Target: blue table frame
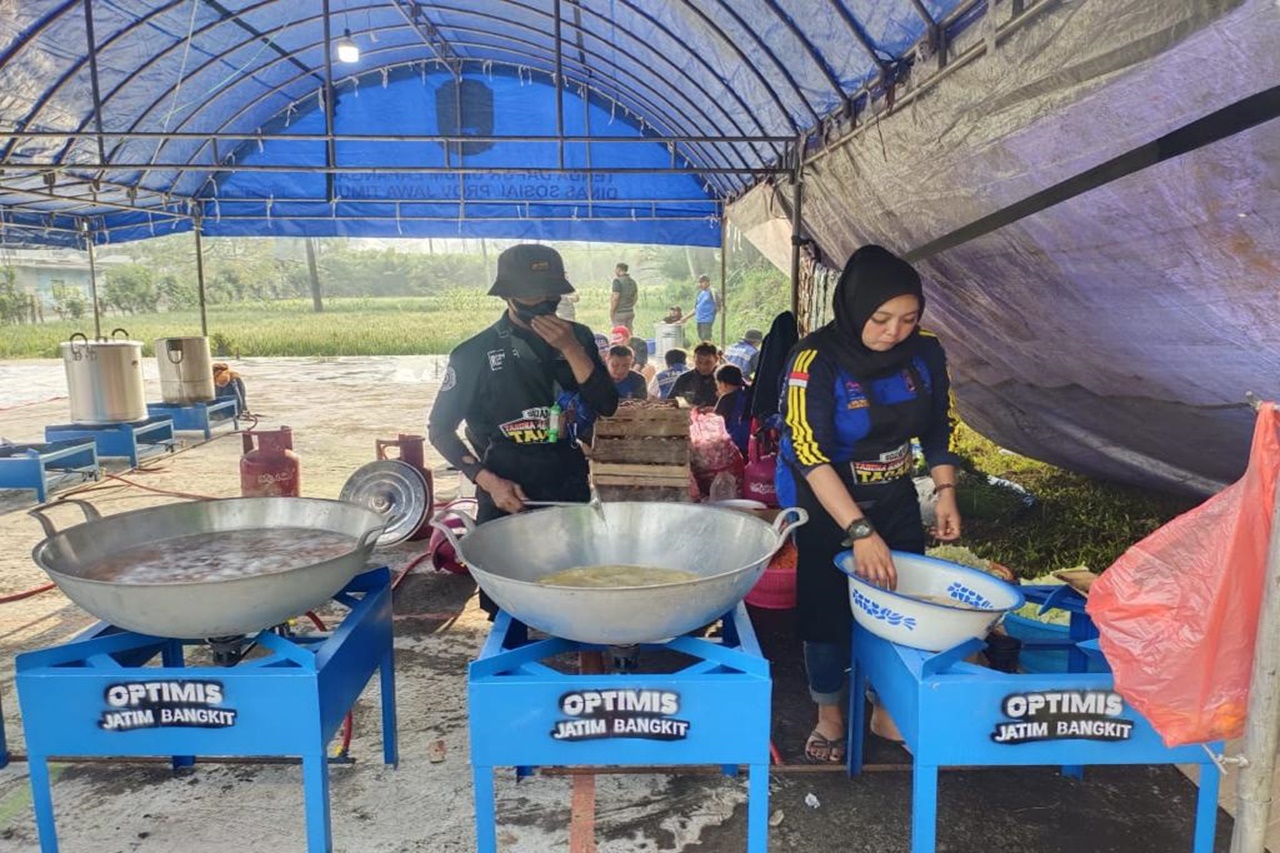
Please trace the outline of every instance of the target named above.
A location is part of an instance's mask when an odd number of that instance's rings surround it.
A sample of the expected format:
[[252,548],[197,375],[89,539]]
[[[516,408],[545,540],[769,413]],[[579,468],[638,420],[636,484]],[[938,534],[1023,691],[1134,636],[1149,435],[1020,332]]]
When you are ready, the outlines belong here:
[[54,442],[49,445],[28,446],[10,455],[0,456],[0,489],[34,489],[38,503],[45,503],[50,490],[49,472],[80,473],[87,479],[97,479],[100,472],[95,440],[91,438],[80,438]]
[[100,458],[117,457],[127,458],[132,469],[137,467],[144,448],[153,451],[167,450],[172,452],[175,445],[173,422],[168,418],[149,418],[142,421],[115,424],[99,425],[72,424],[48,426],[44,429],[46,440],[51,442],[66,440],[91,438],[96,442],[97,454]]
[[239,414],[237,401],[233,398],[209,402],[197,402],[189,404],[165,403],[147,403],[148,414],[155,418],[168,418],[172,420],[174,431],[190,431],[201,432],[206,440],[211,439],[213,427],[229,422],[233,429],[238,429]]
[[[1141,715],[1114,693],[1111,673],[1004,673],[964,662],[985,644],[976,638],[944,652],[923,652],[887,641],[854,624],[849,715],[848,770],[851,777],[861,773],[866,712],[865,690],[872,685],[885,709],[891,714],[914,757],[911,832],[911,853],[931,853],[935,850],[938,768],[944,766],[1054,765],[1068,767],[1096,764],[1196,764],[1201,766],[1193,853],[1212,853],[1218,803],[1219,773],[1209,753],[1221,752],[1222,744],[1168,748]],[[1077,703],[1073,714],[1051,713],[1053,701]],[[1089,727],[1090,737],[1070,736],[1073,726]],[[1091,653],[1086,642],[1081,654]]]
[[735,776],[741,763],[749,766],[747,851],[761,853],[767,850],[771,679],[743,604],[725,616],[719,641],[686,636],[639,648],[672,650],[695,658],[692,664],[674,673],[636,674],[566,674],[538,662],[558,654],[603,648],[554,638],[509,648],[512,619],[501,611],[477,660],[469,664],[468,683],[471,757],[476,814],[477,848],[480,853],[497,851],[494,766],[515,766],[519,775],[528,775],[536,765],[566,766],[720,764],[725,773]]
[[[327,635],[283,637],[267,629],[253,638],[269,655],[245,660],[233,667],[189,667],[184,664],[184,641],[132,633],[101,623],[69,643],[17,656],[16,681],[27,748],[31,787],[42,853],[58,853],[48,761],[54,756],[171,756],[175,767],[192,764],[196,755],[231,756],[295,755],[302,757],[308,853],[328,853],[332,850],[326,746],[373,675],[380,670],[383,751],[386,764],[398,763],[392,634],[392,600],[389,568],[383,567],[359,575],[333,598],[350,609],[345,619]],[[143,666],[159,656],[160,667]]]

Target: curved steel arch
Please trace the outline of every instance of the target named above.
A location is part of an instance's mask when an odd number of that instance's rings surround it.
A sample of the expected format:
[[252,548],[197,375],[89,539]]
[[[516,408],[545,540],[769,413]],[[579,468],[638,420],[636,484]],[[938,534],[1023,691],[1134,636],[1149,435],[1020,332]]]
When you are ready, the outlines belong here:
[[[632,88],[631,95],[637,102],[647,103],[645,108],[635,110],[639,113],[649,113],[645,120],[657,127],[664,123],[671,127],[677,127],[678,123],[671,120],[670,116],[664,115],[664,111],[656,108],[653,102],[641,97]],[[285,88],[293,85],[297,80],[305,78],[309,72],[306,71],[292,78],[276,85],[272,91],[250,102],[250,106],[257,106],[263,99],[279,94],[295,103],[299,98],[284,93]],[[153,101],[144,111],[139,114],[130,130],[134,129],[149,115],[161,105],[168,93],[167,91]],[[513,36],[485,32],[494,38],[526,44],[535,49],[546,49],[536,43],[520,40]],[[645,88],[674,110],[676,106],[656,88],[646,83]],[[686,100],[692,109],[696,110],[705,119],[707,124],[714,124],[709,117],[699,106],[686,96]],[[271,62],[257,67],[254,72],[259,72],[286,60],[286,57],[279,57]],[[203,109],[202,107],[184,118],[178,126],[180,128],[195,119]],[[244,114],[248,109],[242,108],[222,123],[221,127],[226,127],[229,122]],[[297,49],[294,55],[303,51],[316,49],[323,43],[315,42]],[[191,73],[197,73],[217,61],[219,57],[212,57]],[[592,56],[597,56],[605,63],[620,71],[621,67],[611,62],[608,58],[592,52]],[[408,45],[387,47],[386,51],[402,51],[408,49]],[[627,87],[614,78],[611,82],[615,84],[620,91],[629,91]],[[384,27],[382,30],[407,28],[407,23],[394,27]],[[467,57],[466,61],[484,61],[484,57]],[[609,97],[608,93],[601,90],[597,87],[588,87],[594,91],[598,91]],[[156,156],[162,151],[166,143],[162,143],[157,149]],[[682,110],[676,110],[688,122],[689,118]],[[237,49],[247,43],[247,40],[236,45],[233,49]],[[201,149],[197,149],[190,157],[197,156]],[[491,46],[485,45],[473,45],[487,49]],[[743,166],[751,165],[743,158]],[[164,164],[157,164],[157,168],[162,168]],[[378,69],[369,69],[368,74]],[[337,86],[342,81],[334,81]],[[629,58],[636,59],[628,53]]]
[[[844,92],[843,85],[823,56],[790,16],[778,5],[777,0],[762,0],[792,34],[805,48],[814,64],[822,71],[832,89],[842,97]],[[835,5],[840,6],[840,1],[836,0]]]
[[[529,58],[527,53],[511,48],[487,46],[491,49],[509,53],[518,58],[520,62],[510,62],[479,57],[463,59],[464,62],[473,63],[496,62],[500,65],[514,67],[530,67]],[[174,179],[174,185],[190,170],[179,166],[174,166],[169,169],[176,173]],[[597,91],[586,82],[575,78],[565,77],[576,85],[584,86],[589,92]],[[242,112],[253,108],[257,103],[276,93],[272,92],[262,96],[242,108]],[[421,60],[413,60],[394,67],[411,68],[418,66]],[[633,106],[629,106],[623,101],[611,95],[605,95],[621,104],[626,108],[639,113]],[[215,170],[209,170],[211,178],[217,174],[235,170],[232,168],[224,168]],[[641,94],[628,91],[627,93],[643,104],[646,100]],[[663,143],[662,137],[655,137],[651,140],[657,144]],[[546,68],[537,69],[543,73],[551,74],[550,70]],[[748,169],[753,167],[744,161],[743,166]],[[278,119],[279,114],[272,116],[271,120]],[[650,122],[656,128],[661,127],[657,123]],[[193,193],[191,197],[200,197],[197,193]],[[691,166],[694,170],[698,168],[695,164]],[[371,73],[378,69],[371,69]],[[213,162],[213,166],[220,165]],[[464,46],[472,46],[468,44]],[[704,178],[704,182],[708,180]]]
[[[722,113],[740,135],[747,136],[746,131],[711,92],[690,74],[682,70],[667,56],[659,54],[660,58],[679,73],[684,79],[689,80],[710,104],[719,106]],[[761,133],[765,132],[763,126],[749,105],[730,87],[721,82],[707,62],[692,51],[688,54],[695,58],[732,97],[751,119]],[[646,67],[638,56],[626,49],[607,41],[593,30],[575,23],[571,28],[580,37],[584,35],[620,52],[641,67]],[[446,7],[438,3],[432,7],[492,20],[502,20],[496,16],[460,7]],[[625,70],[602,53],[577,45],[579,51],[604,60],[613,68],[619,71]],[[612,23],[609,19],[592,9],[585,9],[579,5],[574,5],[575,11],[583,11],[605,23]],[[645,45],[644,41],[632,31],[623,29],[622,33],[639,45]],[[452,24],[442,25],[450,30],[469,29]],[[594,67],[580,60],[579,65],[589,70]],[[617,82],[618,78],[614,75],[609,82]],[[524,10],[530,8],[516,3]],[[699,109],[700,114],[706,115],[705,110]]]
[[[768,47],[753,28],[747,25],[738,13],[733,9],[732,5],[722,0],[712,0],[718,7],[724,9],[735,22],[747,33],[753,41],[779,70],[790,86],[797,98],[809,113],[815,126],[821,123],[821,118],[814,107],[803,93],[797,81],[787,68]],[[719,26],[711,23],[708,18],[708,23],[719,33],[727,38],[727,36]],[[692,9],[696,9],[690,0],[681,0],[685,5]],[[792,122],[798,134],[800,128]]]
[[[678,129],[680,123],[671,120],[664,110],[657,109],[653,101],[643,95],[640,91],[615,81],[617,91],[627,93],[635,102],[645,105],[640,110],[633,107],[627,107],[642,115],[657,116],[659,120],[647,117],[644,120],[656,128],[665,125],[670,129]],[[278,94],[282,94],[281,90],[304,76],[300,74],[289,80],[285,81],[277,88],[248,103],[223,123],[223,127],[246,112],[254,108],[265,99]],[[666,98],[661,91],[645,83],[644,89],[663,102],[685,122],[696,127],[698,123],[676,105]],[[548,49],[535,43],[500,34],[496,34],[485,31],[485,35],[498,39],[515,42],[524,45],[533,50],[539,50],[545,54],[552,53]],[[466,43],[465,47],[477,47],[487,50],[498,50],[526,57],[512,49],[494,45]],[[619,100],[609,93],[604,91],[581,80],[575,80],[580,85],[586,85],[589,91],[597,92],[613,100]],[[699,112],[708,124],[712,124],[708,116],[692,100],[686,99],[691,107]],[[751,168],[751,164],[736,151],[736,144],[730,143],[744,168]],[[465,57],[466,62],[486,62],[488,57]],[[175,178],[175,183],[186,170],[175,164],[170,168],[179,173]],[[195,118],[198,111],[185,118],[179,127]],[[387,47],[386,51],[403,51],[405,47],[399,46]],[[726,164],[730,162],[726,155],[719,153],[719,158]],[[195,158],[205,146],[201,146],[190,157]],[[717,157],[705,157],[709,161],[714,162]],[[371,68],[367,73],[372,73],[379,69]],[[412,64],[422,60],[414,60],[405,64]],[[340,85],[342,81],[335,81],[335,86]],[[157,168],[164,168],[163,164],[157,164]],[[155,108],[154,102],[149,111]],[[163,144],[157,151],[162,150]]]
[[[746,103],[733,87],[728,86],[721,81],[718,73],[700,53],[690,50],[689,55],[715,79],[720,82],[725,91],[729,92],[750,118],[762,135],[769,135],[756,112]],[[632,5],[628,0],[622,0],[623,4],[634,13],[643,18],[670,38],[674,43],[681,43],[680,39],[661,21],[649,13]],[[774,97],[781,112],[785,115],[786,111],[780,101],[768,86],[767,81],[760,80]],[[775,145],[769,144],[773,157],[780,157],[782,152]],[[758,157],[760,152],[752,147]]]
[[[285,87],[292,85],[297,80],[316,73],[313,69],[296,62],[294,58],[297,54],[318,47],[319,42],[294,50],[291,54],[282,53],[275,62],[257,66],[247,74],[245,78],[250,78],[279,61],[292,61],[303,69],[303,73],[283,83],[274,85],[273,93],[289,97],[284,91]],[[261,32],[251,29],[249,38],[225,48],[221,53],[212,56],[204,63],[185,76],[188,80],[209,66],[220,61],[225,61],[226,54],[243,47],[251,42],[270,38],[271,31]],[[104,104],[113,97],[145,70],[183,44],[184,40],[176,39],[169,47],[157,54],[117,84],[103,101]],[[117,30],[101,45],[104,46],[131,32],[156,16],[170,10],[182,1],[176,1],[152,10],[129,26]],[[68,70],[53,88],[46,91],[41,100],[24,119],[24,123],[34,119],[38,112],[69,78],[83,68],[86,60],[82,59]],[[666,124],[670,127],[676,124],[669,116],[663,117],[661,110],[654,109],[653,102],[639,96],[633,89],[629,94],[639,103],[645,103],[645,108],[637,112],[649,112],[651,117],[645,120],[657,127]],[[632,61],[643,67],[636,56],[626,49],[605,41],[592,30],[574,25],[570,26],[580,35],[585,35],[612,48],[620,50]],[[620,83],[616,73],[623,70],[621,66],[596,51],[585,51],[616,70],[613,79],[608,81],[624,92],[627,88]],[[130,130],[135,129],[173,90],[166,90],[144,111],[137,116]],[[719,104],[718,100],[691,75],[682,71],[682,76],[692,84],[712,104]],[[755,112],[729,87],[725,86],[725,90],[731,93],[757,126],[764,130]],[[488,32],[484,33],[496,39],[528,44],[532,48],[538,48],[536,44],[522,40],[514,36]],[[476,16],[493,20],[502,20],[496,16],[479,13],[472,10],[453,7],[448,11]],[[202,33],[230,23],[229,19],[221,18],[203,25],[197,32]],[[686,96],[686,100],[691,108],[696,110],[709,124],[716,125],[705,111],[690,98]],[[250,12],[274,4],[274,0],[264,0],[264,2],[249,6],[237,12]],[[542,17],[551,18],[551,14],[517,3],[518,8]],[[721,108],[722,114],[742,135],[746,135],[741,126],[727,111]],[[635,10],[647,20],[660,26],[675,42],[680,43],[669,30],[645,13]],[[671,108],[676,107],[669,99],[660,95],[657,89],[651,86],[645,86]],[[383,26],[375,28],[371,32],[403,29],[408,24],[400,24],[395,26]],[[705,158],[713,162],[722,158],[722,162],[729,162],[723,153],[716,157],[710,157],[704,152],[698,155],[700,159]],[[621,29],[621,33],[631,40],[641,41],[630,29]],[[82,121],[79,129],[82,130],[92,119],[94,113],[90,112]],[[591,9],[587,9],[587,13],[598,19],[608,21],[601,14]],[[688,51],[709,71],[713,69],[692,51]],[[578,65],[590,73],[595,67],[581,63]],[[58,162],[69,150],[69,144],[58,155]],[[592,91],[601,92],[600,87],[587,84],[587,88]],[[77,3],[68,3],[62,10],[64,13]],[[444,24],[447,29],[459,29],[456,25]],[[677,110],[686,121],[689,117],[681,110]],[[52,15],[46,17],[46,24],[58,15]],[[747,160],[737,153],[744,165],[748,165]],[[364,11],[370,11],[378,7],[366,6]],[[121,143],[117,143],[112,153],[118,151]],[[299,21],[290,21],[289,26],[295,26]],[[182,121],[185,125],[195,114]],[[477,47],[487,48],[492,46],[476,44]],[[532,27],[525,27],[521,29],[533,31]],[[244,109],[234,115],[243,115]],[[157,168],[163,168],[162,164],[157,163]],[[756,149],[754,153],[759,156],[760,152]],[[229,122],[224,122],[222,126],[226,127]],[[668,65],[675,66],[667,59]],[[358,8],[353,11],[358,12],[362,10]],[[258,103],[263,99],[258,99],[254,104]],[[736,152],[736,143],[733,147]]]

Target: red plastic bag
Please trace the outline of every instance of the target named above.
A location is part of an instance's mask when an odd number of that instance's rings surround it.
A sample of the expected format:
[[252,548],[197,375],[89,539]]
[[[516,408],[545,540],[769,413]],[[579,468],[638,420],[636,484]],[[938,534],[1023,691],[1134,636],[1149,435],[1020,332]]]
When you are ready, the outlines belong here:
[[732,497],[741,493],[743,472],[745,464],[742,455],[728,433],[723,418],[707,410],[694,409],[691,413],[689,444],[691,474],[701,497],[706,499],[710,494],[711,486],[717,475],[727,471],[733,481],[729,490]]
[[1087,610],[1100,631],[1100,645],[1113,670],[1116,691],[1145,716],[1169,746],[1234,738],[1243,733],[1280,459],[1280,419],[1273,404],[1264,404],[1259,411],[1248,468],[1242,479],[1189,512],[1173,520],[1125,552],[1091,587]]

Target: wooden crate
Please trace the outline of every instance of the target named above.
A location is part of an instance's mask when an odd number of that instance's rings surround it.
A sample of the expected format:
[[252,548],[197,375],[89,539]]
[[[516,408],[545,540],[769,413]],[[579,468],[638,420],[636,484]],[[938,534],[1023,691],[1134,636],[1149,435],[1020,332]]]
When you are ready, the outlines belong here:
[[688,501],[689,465],[689,410],[658,403],[621,406],[614,417],[599,419],[595,426],[595,440],[590,454],[592,477],[602,500],[680,502]]

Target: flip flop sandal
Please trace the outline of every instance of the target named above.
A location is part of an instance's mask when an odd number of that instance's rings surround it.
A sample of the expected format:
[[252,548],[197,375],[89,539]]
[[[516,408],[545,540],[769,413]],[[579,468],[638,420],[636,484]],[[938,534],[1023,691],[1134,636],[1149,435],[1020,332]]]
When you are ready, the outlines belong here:
[[[811,732],[806,741],[804,749],[804,761],[813,764],[841,764],[845,762],[846,754],[846,746],[843,738],[830,739],[823,735],[816,729]],[[825,754],[825,758],[818,753]]]

